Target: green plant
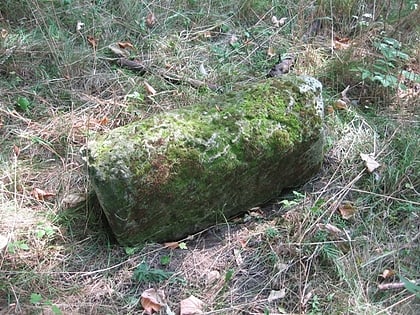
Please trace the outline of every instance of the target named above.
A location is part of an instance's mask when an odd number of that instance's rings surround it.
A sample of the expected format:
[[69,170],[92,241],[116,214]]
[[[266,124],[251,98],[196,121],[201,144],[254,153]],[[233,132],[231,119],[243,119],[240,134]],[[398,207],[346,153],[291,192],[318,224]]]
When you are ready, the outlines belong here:
[[8,252],[12,254],[16,253],[17,250],[29,250],[29,246],[27,245],[25,241],[19,240],[20,241],[16,241],[8,243],[7,248]]
[[312,315],[321,315],[322,313],[321,309],[320,308],[320,303],[319,298],[316,294],[312,297],[311,306],[311,310],[309,314]]
[[17,108],[25,112],[29,111],[29,110],[31,106],[31,102],[25,97],[19,97],[16,103]]
[[63,314],[59,307],[54,304],[49,300],[48,299],[46,300],[43,298],[41,294],[35,293],[31,293],[30,298],[30,303],[35,305],[39,305],[40,304],[44,306],[49,306],[51,310],[51,312],[55,315],[61,315]]
[[282,204],[286,209],[298,205],[305,197],[305,195],[300,193],[296,191],[293,191],[294,198],[290,199],[285,199],[280,201],[279,204]]
[[370,65],[358,66],[350,69],[350,71],[359,72],[362,80],[368,80],[372,82],[377,82],[384,87],[397,88],[397,87],[406,88],[403,83],[401,83],[398,77],[400,74],[410,81],[418,82],[420,78],[418,75],[413,72],[402,70],[400,66],[400,61],[406,61],[411,57],[401,50],[402,46],[401,42],[393,38],[383,37],[382,39],[374,41],[373,45],[381,56]]
[[168,272],[160,269],[152,269],[147,263],[143,262],[138,265],[133,274],[133,278],[140,283],[144,283],[142,282],[148,283],[153,282],[158,283],[169,279],[173,274],[172,272]]

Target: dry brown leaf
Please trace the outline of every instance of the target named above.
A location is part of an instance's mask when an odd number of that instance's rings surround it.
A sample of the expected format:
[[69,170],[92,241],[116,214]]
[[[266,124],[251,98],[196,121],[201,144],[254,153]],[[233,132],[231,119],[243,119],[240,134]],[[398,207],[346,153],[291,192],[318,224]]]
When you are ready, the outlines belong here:
[[47,192],[43,190],[38,188],[34,188],[31,193],[32,195],[35,199],[43,201],[44,199],[55,196],[55,194],[53,193]]
[[346,110],[347,108],[347,104],[344,100],[340,99],[336,100],[334,104],[334,108],[340,110]]
[[3,28],[2,27],[0,34],[1,38],[4,39],[8,36],[8,30]]
[[276,56],[276,53],[273,47],[271,46],[270,45],[267,51],[267,54],[270,58]]
[[20,148],[16,145],[14,143],[13,148],[13,152],[16,157],[18,157],[20,153]]
[[134,50],[135,49],[133,45],[129,42],[118,42],[118,46],[123,49],[125,49],[129,48]]
[[104,126],[108,124],[109,122],[109,120],[106,116],[104,117],[103,118],[99,120],[99,125]]
[[334,235],[339,235],[344,234],[342,230],[335,226],[331,224],[326,224],[318,223],[317,226],[320,229],[328,232]]
[[365,165],[368,171],[369,172],[371,173],[377,169],[380,165],[374,158],[372,155],[373,154],[368,154],[360,153],[361,160],[362,159],[365,163]]
[[156,18],[153,12],[151,12],[147,15],[146,20],[146,24],[149,28],[150,27],[154,26],[156,22]]
[[395,271],[390,269],[385,269],[382,274],[381,276],[385,279],[393,277],[396,275]]
[[68,193],[62,200],[62,202],[66,204],[69,207],[73,207],[77,205],[86,200],[86,195],[81,193]]
[[87,39],[88,43],[95,49],[97,48],[98,44],[97,38],[96,40],[93,36],[89,35],[88,34]]
[[203,310],[202,309],[204,305],[204,302],[192,295],[189,298],[185,299],[180,302],[180,315],[194,315],[203,314]]
[[345,202],[341,204],[340,204],[338,208],[343,219],[347,219],[346,220],[354,216],[354,215],[356,211],[357,210],[355,206],[349,202]]
[[334,114],[334,110],[333,106],[329,106],[331,105],[327,106],[326,110],[329,115],[330,115]]
[[177,242],[166,242],[165,244],[164,242],[164,247],[172,249],[175,249],[179,247],[179,243]]
[[148,93],[148,94],[153,96],[154,95],[157,93],[156,91],[148,82],[144,81],[144,85],[146,90]]
[[143,308],[147,315],[148,314],[152,314],[155,312],[159,312],[162,307],[166,305],[165,300],[165,296],[163,290],[158,290],[152,288],[145,290],[141,295],[141,299],[140,301]]

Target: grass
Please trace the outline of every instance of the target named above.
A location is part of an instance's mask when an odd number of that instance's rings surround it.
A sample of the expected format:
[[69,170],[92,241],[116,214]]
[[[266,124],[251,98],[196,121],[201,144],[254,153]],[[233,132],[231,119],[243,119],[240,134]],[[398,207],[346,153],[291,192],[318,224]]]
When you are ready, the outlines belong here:
[[[418,44],[419,30],[414,18],[420,10],[414,10],[415,1],[391,1],[390,6],[359,0],[335,2],[318,0],[316,7],[306,1],[243,1],[235,3],[219,1],[118,1],[10,1],[0,3],[0,222],[0,313],[136,314],[141,312],[140,297],[144,290],[154,286],[165,291],[170,309],[176,311],[179,301],[192,294],[206,302],[204,314],[415,314],[420,304],[412,285],[394,289],[389,285],[408,279],[418,281],[420,277],[419,216],[420,196],[418,81],[397,76],[403,69],[419,75]],[[185,241],[187,249],[170,249],[158,244],[148,244],[138,248],[122,248],[116,244],[90,188],[81,152],[88,138],[159,112],[189,105],[216,92],[205,88],[197,89],[184,82],[170,82],[162,77],[160,70],[220,86],[222,93],[263,78],[278,57],[268,55],[269,47],[277,54],[293,53],[297,58],[294,72],[313,75],[323,82],[327,110],[325,119],[327,143],[324,165],[318,176],[305,185],[258,209],[249,210],[248,215],[213,227]],[[373,44],[385,37],[398,40],[408,59],[392,61],[393,67],[381,70],[382,79],[388,74],[396,76],[405,84],[406,90],[393,86],[384,87],[383,81],[364,79],[351,69],[358,67],[372,71],[373,61],[385,57]],[[141,60],[150,70],[143,76],[113,64],[108,44],[129,41],[136,49],[130,52],[131,58]],[[373,173],[366,172],[359,153],[372,153],[381,166]],[[348,84],[351,103],[341,110],[334,104]],[[331,31],[341,39],[350,37],[351,46],[343,48],[334,41]],[[345,220],[339,208],[350,203],[353,215]],[[284,25],[277,27],[270,21],[273,15],[287,18]],[[285,292],[285,297],[268,301],[271,290]],[[153,11],[156,21],[154,25],[147,25],[146,16]],[[158,92],[149,96],[144,85],[145,80]],[[375,21],[363,20],[364,13],[375,14]],[[85,39],[90,35],[98,42],[95,48]],[[76,30],[78,21],[84,23],[83,29]]]

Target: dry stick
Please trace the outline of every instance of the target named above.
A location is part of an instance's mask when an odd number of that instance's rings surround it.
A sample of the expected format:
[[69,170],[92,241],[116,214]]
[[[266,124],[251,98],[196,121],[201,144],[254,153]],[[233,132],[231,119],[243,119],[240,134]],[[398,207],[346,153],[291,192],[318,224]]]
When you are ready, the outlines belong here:
[[[397,282],[393,283],[379,284],[378,287],[379,290],[390,290],[404,288],[405,286],[406,285],[402,282]],[[416,285],[420,284],[420,279],[416,279],[418,280],[413,280],[409,281]]]

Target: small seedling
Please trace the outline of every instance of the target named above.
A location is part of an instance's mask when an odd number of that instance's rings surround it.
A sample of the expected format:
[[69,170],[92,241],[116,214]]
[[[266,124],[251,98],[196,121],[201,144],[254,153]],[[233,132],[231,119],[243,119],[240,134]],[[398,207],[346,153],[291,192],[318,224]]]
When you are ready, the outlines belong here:
[[39,305],[48,306],[51,308],[51,312],[55,315],[61,315],[63,314],[61,310],[49,300],[44,300],[41,294],[37,293],[31,293],[30,298],[30,303],[35,305]]
[[26,112],[29,111],[31,104],[29,100],[25,97],[19,97],[16,104],[19,109]]
[[16,253],[17,250],[29,250],[29,246],[24,242],[26,241],[16,241],[14,242],[10,242],[7,247],[8,252],[12,254]]

